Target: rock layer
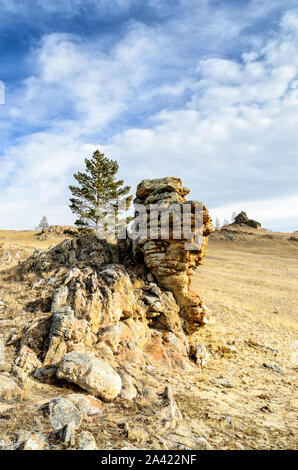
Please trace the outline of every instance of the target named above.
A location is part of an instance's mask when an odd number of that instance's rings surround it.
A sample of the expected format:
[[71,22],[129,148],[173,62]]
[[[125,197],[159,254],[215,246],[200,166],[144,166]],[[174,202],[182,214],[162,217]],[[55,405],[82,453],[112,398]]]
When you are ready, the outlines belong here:
[[[136,249],[143,253],[145,263],[157,280],[159,285],[172,292],[180,308],[180,314],[184,321],[184,329],[188,332],[195,331],[199,325],[206,323],[208,310],[199,296],[190,289],[192,275],[195,268],[203,262],[206,252],[208,237],[214,230],[211,219],[205,205],[197,201],[186,201],[185,197],[190,190],[182,186],[182,181],[177,178],[169,177],[164,179],[144,180],[137,187],[137,197],[134,202],[145,206],[147,213],[147,237],[138,239]],[[163,238],[163,226],[161,212],[166,211],[173,208],[178,216],[178,220],[174,216],[169,215],[169,238]],[[192,237],[186,240],[185,231],[185,223],[183,226],[183,215],[187,205],[191,215],[189,223]],[[158,229],[156,234],[151,235],[152,221]],[[175,234],[179,236],[179,228],[181,233],[180,239],[176,239],[174,231],[178,229]],[[158,207],[152,205],[158,203]]]

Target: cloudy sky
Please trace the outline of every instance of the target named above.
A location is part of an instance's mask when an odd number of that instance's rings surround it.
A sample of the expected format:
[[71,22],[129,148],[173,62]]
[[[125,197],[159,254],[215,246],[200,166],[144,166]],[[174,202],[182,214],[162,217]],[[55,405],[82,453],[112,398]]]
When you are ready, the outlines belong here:
[[72,174],[83,167],[84,160],[97,148],[120,163],[120,175],[134,190],[140,179],[178,175],[191,190],[191,197],[205,202],[214,218],[230,217],[233,211],[246,210],[249,216],[261,221],[266,228],[283,231],[298,230],[298,11],[297,0],[93,0],[0,0],[0,79],[5,85],[5,104],[0,104],[0,229],[32,229],[45,214],[51,224],[71,224],[74,219],[68,207],[69,194],[68,185],[73,182]]

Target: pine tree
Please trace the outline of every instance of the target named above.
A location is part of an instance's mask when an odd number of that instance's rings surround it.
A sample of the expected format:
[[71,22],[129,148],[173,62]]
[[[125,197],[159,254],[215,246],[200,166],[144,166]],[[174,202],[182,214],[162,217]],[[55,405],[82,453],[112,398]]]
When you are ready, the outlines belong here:
[[96,233],[107,232],[109,226],[117,236],[120,226],[126,226],[130,218],[120,219],[124,211],[128,210],[133,197],[129,194],[130,186],[124,186],[124,180],[116,180],[116,176],[119,166],[117,162],[109,159],[102,153],[96,150],[90,159],[85,158],[86,171],[75,173],[74,176],[79,186],[68,186],[73,196],[70,200],[70,209],[80,217],[75,221],[75,225],[79,227],[80,231],[87,232],[95,230]]
[[220,221],[218,217],[217,216],[215,223],[215,228],[219,229],[220,227]]
[[46,216],[43,216],[42,219],[41,218],[39,225],[35,228],[38,230],[45,230],[49,228],[49,224]]

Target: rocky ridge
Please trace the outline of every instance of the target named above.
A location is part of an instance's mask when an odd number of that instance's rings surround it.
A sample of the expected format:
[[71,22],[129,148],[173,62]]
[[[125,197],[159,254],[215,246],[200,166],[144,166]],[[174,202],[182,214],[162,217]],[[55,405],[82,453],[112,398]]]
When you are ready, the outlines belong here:
[[[13,376],[23,380],[28,377],[35,381],[54,383],[58,380],[66,381],[69,387],[77,387],[104,402],[110,402],[119,397],[130,400],[142,391],[142,384],[137,380],[147,368],[156,367],[166,370],[189,371],[206,363],[206,350],[198,342],[197,331],[207,320],[208,310],[199,296],[190,290],[191,276],[206,254],[207,239],[213,228],[206,207],[202,205],[203,215],[202,244],[191,250],[185,249],[185,239],[177,240],[171,236],[167,239],[158,238],[142,240],[120,240],[116,243],[109,243],[92,235],[68,239],[46,252],[35,251],[32,256],[18,266],[18,277],[23,282],[28,283],[37,294],[37,299],[29,307],[34,319],[24,320],[21,333],[14,341],[18,343],[18,352],[12,372]],[[189,192],[178,178],[166,178],[155,180],[145,180],[137,187],[137,199],[147,206],[161,200],[167,208],[173,202],[183,206],[186,202],[185,196]],[[66,445],[74,443],[77,424],[55,429]],[[176,419],[180,415],[169,392],[169,413]],[[74,407],[65,403],[67,416]],[[56,408],[56,402],[49,407],[51,416]],[[190,201],[191,209],[195,208],[196,202]],[[12,390],[20,392],[14,385],[10,384]],[[92,448],[92,439],[85,436]],[[63,404],[59,403],[59,411]]]

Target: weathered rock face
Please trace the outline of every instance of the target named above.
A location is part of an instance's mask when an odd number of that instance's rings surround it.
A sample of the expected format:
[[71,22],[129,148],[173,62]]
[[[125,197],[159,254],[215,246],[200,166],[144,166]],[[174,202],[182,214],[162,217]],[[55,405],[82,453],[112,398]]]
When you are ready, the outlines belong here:
[[241,225],[246,225],[257,229],[261,228],[261,223],[258,222],[252,219],[249,219],[246,213],[247,212],[242,211],[242,212],[238,214],[235,218],[234,222],[230,225],[236,225],[234,224]]
[[[190,369],[196,363],[202,365],[194,351],[195,340],[191,336],[206,320],[208,310],[198,295],[190,290],[191,277],[196,267],[202,263],[205,256],[208,236],[214,230],[206,206],[201,205],[202,227],[196,226],[196,208],[198,204],[194,201],[186,202],[185,197],[189,192],[178,178],[165,178],[156,180],[144,180],[137,188],[137,201],[149,209],[149,205],[157,202],[168,208],[173,202],[180,211],[189,203],[190,213],[191,237],[186,238],[183,225],[182,238],[175,239],[173,221],[169,219],[169,236],[165,238],[160,236],[137,240],[128,239],[112,244],[91,235],[65,240],[47,252],[42,253],[36,252],[19,267],[22,279],[30,279],[32,286],[40,295],[40,302],[34,307],[43,311],[42,318],[31,324],[23,331],[17,363],[28,373],[41,380],[50,379],[54,376],[74,383],[90,393],[106,401],[110,401],[119,395],[131,399],[137,392],[135,385],[124,371],[128,363],[139,369],[147,365],[158,367]],[[150,230],[150,219],[146,217],[146,225]],[[201,229],[202,243],[197,242]],[[185,242],[192,242],[190,248]]]
[[[194,269],[203,262],[206,252],[208,237],[214,230],[206,207],[197,201],[186,201],[185,197],[190,190],[182,186],[182,181],[177,178],[169,177],[164,179],[143,180],[137,188],[137,197],[134,202],[145,206],[147,213],[147,238],[138,240],[136,249],[143,253],[145,263],[157,280],[159,285],[172,292],[180,308],[180,314],[183,320],[184,331],[191,332],[197,329],[198,325],[206,323],[208,311],[199,296],[190,290],[191,278]],[[178,215],[178,224],[175,215],[169,217],[169,232],[168,237],[164,239],[162,220],[157,208],[151,206],[157,202],[162,209],[168,210],[172,206]],[[190,212],[189,228],[191,229],[191,238],[186,241],[185,226],[183,222],[183,214],[187,205]],[[175,227],[181,230],[181,237],[177,240],[177,231],[175,237]],[[201,222],[196,212],[197,206],[201,209]],[[159,229],[152,235],[152,223]],[[201,237],[199,244],[196,240],[200,233]]]

